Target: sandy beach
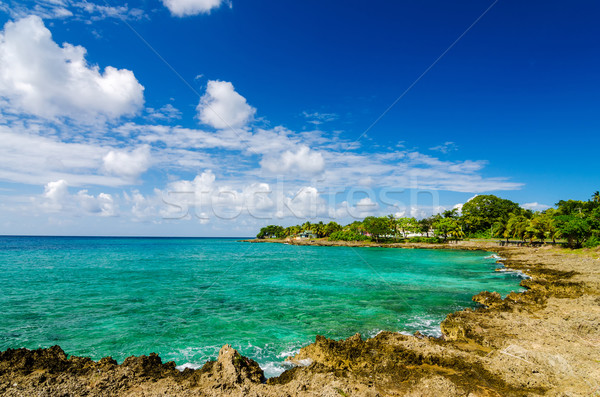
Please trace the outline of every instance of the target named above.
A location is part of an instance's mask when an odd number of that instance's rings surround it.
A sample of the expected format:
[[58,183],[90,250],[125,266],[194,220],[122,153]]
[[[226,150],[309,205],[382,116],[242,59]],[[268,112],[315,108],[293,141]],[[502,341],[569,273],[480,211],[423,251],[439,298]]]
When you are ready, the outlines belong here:
[[[206,363],[201,369],[178,371],[173,362],[163,363],[157,355],[130,357],[119,365],[109,357],[96,362],[87,358],[70,357],[58,347],[33,351],[22,349],[0,352],[0,394],[6,396],[105,395],[140,396],[169,395],[192,396],[518,396],[526,395],[583,396],[600,394],[600,254],[596,251],[583,255],[556,248],[499,247],[493,243],[464,242],[457,244],[402,244],[403,248],[480,249],[497,252],[506,268],[520,271],[529,276],[520,284],[528,290],[520,294],[512,293],[503,300],[498,294],[483,292],[472,298],[483,306],[476,310],[467,309],[449,314],[442,324],[443,338],[431,338],[418,334],[410,336],[384,331],[373,338],[364,340],[358,334],[340,342],[317,335],[315,341],[287,360],[297,365],[278,377],[266,380],[258,364],[226,345],[222,348],[217,360]],[[327,241],[312,244],[332,245]]]

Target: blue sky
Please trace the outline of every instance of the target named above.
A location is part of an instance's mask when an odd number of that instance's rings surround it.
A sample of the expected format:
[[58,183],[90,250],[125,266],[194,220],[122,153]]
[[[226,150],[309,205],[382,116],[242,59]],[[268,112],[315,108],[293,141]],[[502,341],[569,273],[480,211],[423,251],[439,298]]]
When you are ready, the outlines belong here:
[[593,1],[562,2],[556,1],[370,2],[289,2],[197,0],[130,1],[125,5],[110,1],[51,0],[32,2],[0,1],[0,234],[179,235],[202,236],[251,235],[265,223],[293,224],[308,219],[345,222],[373,214],[422,217],[463,203],[476,194],[495,194],[534,209],[544,209],[563,198],[588,199],[599,186],[600,167],[596,155],[599,146],[600,64],[600,5]]

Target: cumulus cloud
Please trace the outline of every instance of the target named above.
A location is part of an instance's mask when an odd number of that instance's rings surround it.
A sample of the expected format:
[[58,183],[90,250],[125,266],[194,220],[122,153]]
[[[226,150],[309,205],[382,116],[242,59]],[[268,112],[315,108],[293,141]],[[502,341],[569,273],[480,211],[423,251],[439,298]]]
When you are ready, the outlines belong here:
[[30,16],[14,22],[8,22],[0,34],[0,96],[6,100],[9,108],[13,112],[24,113],[50,119],[65,117],[88,123],[137,114],[144,102],[143,94],[144,88],[137,80],[132,71],[108,66],[101,72],[97,65],[89,65],[85,59],[86,52],[85,48],[65,43],[61,46],[53,41],[51,33],[38,16]]
[[130,191],[130,194],[123,192],[124,203],[129,206],[132,220],[137,221],[146,221],[159,222],[160,218],[160,208],[163,203],[161,199],[161,192],[159,189],[155,189],[152,195],[145,196],[137,190]]
[[283,197],[284,209],[285,212],[280,212],[280,216],[290,215],[300,219],[307,218],[314,218],[320,216],[328,215],[327,203],[319,193],[317,188],[312,186],[306,186],[301,188],[291,196]]
[[212,80],[208,82],[206,92],[202,97],[197,107],[198,115],[201,122],[218,129],[235,128],[240,128],[245,126],[255,117],[256,109],[248,104],[245,98],[235,91],[234,86],[229,82]]
[[150,153],[150,147],[147,145],[143,145],[131,151],[119,150],[112,150],[103,157],[103,168],[107,173],[123,177],[134,180],[147,170],[151,164]]
[[356,204],[352,205],[347,201],[343,201],[332,213],[334,218],[343,218],[349,216],[354,219],[362,219],[368,216],[377,215],[379,208],[379,204],[370,197],[365,197],[358,200]]
[[50,182],[45,185],[44,189],[43,198],[46,199],[42,204],[42,208],[52,211],[57,211],[62,210],[65,199],[69,196],[68,189],[68,183],[64,180],[59,180],[54,182]]
[[274,200],[269,196],[272,192],[268,183],[253,182],[239,186],[234,186],[225,182],[217,183],[214,173],[207,169],[192,180],[180,180],[169,183],[165,190],[161,192],[163,200],[163,207],[160,214],[169,219],[179,219],[193,216],[206,221],[212,218],[229,219],[235,218],[242,214],[257,217],[273,217]]
[[87,190],[81,190],[75,195],[70,194],[68,188],[68,183],[64,180],[58,180],[46,184],[40,202],[40,208],[45,211],[52,212],[68,211],[72,213],[79,212],[90,214],[95,214],[101,216],[115,216],[117,212],[117,206],[112,195],[105,193],[100,193],[96,196],[89,194]]
[[322,154],[313,150],[306,146],[300,146],[296,152],[287,150],[277,157],[269,156],[262,159],[260,163],[263,168],[273,173],[289,173],[291,172],[299,174],[305,173],[311,175],[319,173],[323,171],[325,166],[325,162]]
[[80,190],[74,198],[76,202],[85,212],[102,216],[116,216],[116,207],[114,198],[109,194],[105,193],[101,193],[96,196],[90,195],[87,190]]
[[168,8],[172,15],[179,17],[210,13],[211,10],[220,7],[224,0],[162,0],[163,4]]

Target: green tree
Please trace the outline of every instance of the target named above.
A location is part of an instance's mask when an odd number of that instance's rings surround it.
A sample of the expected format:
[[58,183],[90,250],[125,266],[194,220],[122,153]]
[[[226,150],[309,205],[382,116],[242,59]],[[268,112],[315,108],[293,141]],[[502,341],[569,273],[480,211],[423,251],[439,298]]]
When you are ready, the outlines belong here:
[[325,224],[321,221],[318,222],[320,223],[314,224],[312,226],[312,232],[318,236],[316,237],[323,237],[325,234]]
[[393,235],[395,236],[397,235],[398,223],[397,219],[396,219],[395,215],[391,214],[387,216],[387,217],[389,221],[389,227]]
[[556,204],[557,208],[557,215],[583,215],[587,206],[585,202],[578,200],[561,200]]
[[452,239],[457,240],[461,239],[465,237],[465,233],[464,232],[460,226],[458,222],[456,223],[457,227],[455,227],[452,229],[450,231],[449,235]]
[[454,208],[450,210],[446,210],[442,212],[442,216],[445,218],[459,219],[460,217],[459,213],[458,208]]
[[458,220],[451,218],[437,218],[433,223],[433,228],[436,236],[440,236],[444,238],[445,241],[450,237],[458,239],[463,237],[464,233],[462,230]]
[[588,220],[592,229],[592,234],[597,237],[600,237],[600,205],[599,205],[591,211]]
[[343,230],[348,231],[352,231],[350,232],[361,234],[365,232],[365,228],[362,222],[358,221],[355,221],[343,227]]
[[400,231],[402,233],[402,237],[406,237],[407,234],[414,231],[415,230],[417,226],[417,222],[415,218],[414,218],[402,217],[404,218],[399,218],[395,221],[397,221],[397,227]]
[[310,221],[305,221],[307,222],[303,223],[301,227],[303,232],[313,232],[313,226]]
[[529,219],[525,216],[521,214],[513,213],[510,215],[506,225],[506,230],[505,232],[507,237],[517,238],[521,240],[525,240],[527,229],[529,226]]
[[491,231],[492,229],[492,236],[495,237],[505,238],[507,242],[510,236],[508,232],[507,226],[507,222],[500,221],[496,221],[492,226]]
[[574,215],[556,215],[557,226],[561,236],[567,239],[568,245],[571,248],[579,248],[586,239],[591,236],[591,232],[592,230],[588,220],[583,217]]
[[389,226],[389,219],[385,217],[375,217],[371,216],[364,219],[362,223],[363,223],[365,230],[369,233],[374,237],[378,242],[380,237],[390,234],[391,230]]
[[337,223],[333,221],[330,221],[325,227],[325,236],[329,236],[334,233],[342,230],[342,226]]
[[290,237],[295,235],[301,232],[301,227],[297,225],[293,226],[290,226],[286,228],[285,229],[284,235],[287,237]]
[[545,226],[542,218],[537,214],[530,219],[526,228],[525,236],[531,243],[535,239],[542,241],[545,239]]
[[464,227],[466,232],[469,234],[480,232],[486,232],[491,230],[493,224],[499,221],[503,223],[507,221],[511,213],[520,213],[522,210],[517,203],[491,195],[479,195],[468,201],[463,205],[462,210],[461,223]]
[[277,225],[268,225],[268,226],[261,228],[259,233],[255,236],[259,239],[269,238],[273,237],[280,238],[284,237],[285,233],[285,229],[281,226]]
[[341,230],[334,232],[329,236],[329,240],[332,241],[365,241],[369,238],[363,235],[352,231],[346,230]]
[[435,218],[431,217],[427,217],[429,218],[424,218],[418,221],[417,229],[418,233],[425,234],[428,239],[429,237],[429,233],[432,228],[433,223]]

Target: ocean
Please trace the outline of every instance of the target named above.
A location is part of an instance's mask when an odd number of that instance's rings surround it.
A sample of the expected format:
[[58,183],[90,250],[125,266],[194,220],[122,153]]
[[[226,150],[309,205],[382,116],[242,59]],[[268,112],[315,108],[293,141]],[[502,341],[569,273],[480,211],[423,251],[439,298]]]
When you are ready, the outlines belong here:
[[276,376],[287,368],[283,360],[314,340],[317,333],[337,340],[358,333],[370,338],[383,330],[439,336],[441,322],[449,312],[475,306],[470,297],[482,290],[496,291],[504,295],[512,291],[521,291],[518,274],[493,271],[499,266],[489,252],[474,251],[298,246],[278,244],[251,244],[232,239],[184,238],[32,237],[6,237],[0,237],[0,349],[49,347],[58,344],[70,355],[88,356],[94,359],[111,356],[120,362],[130,355],[159,353],[164,362],[174,360],[179,367],[197,368],[217,356],[221,346],[227,343],[259,363],[267,376]]

